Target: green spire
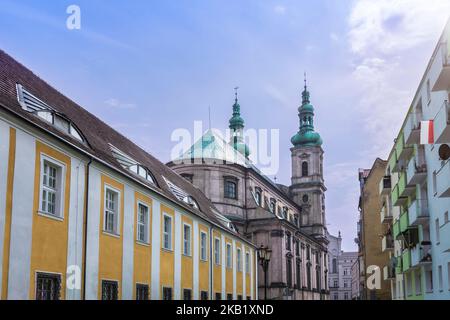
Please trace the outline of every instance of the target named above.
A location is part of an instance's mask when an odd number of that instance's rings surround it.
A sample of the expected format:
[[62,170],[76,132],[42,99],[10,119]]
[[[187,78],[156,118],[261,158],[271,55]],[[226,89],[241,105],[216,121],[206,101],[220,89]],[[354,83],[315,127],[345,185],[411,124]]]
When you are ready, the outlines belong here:
[[235,102],[233,106],[233,113],[232,117],[229,121],[229,128],[232,130],[236,130],[244,128],[244,121],[240,115],[240,106],[238,102],[237,93],[237,91],[238,87],[235,87]]
[[292,144],[295,146],[318,146],[322,145],[322,140],[319,134],[314,131],[314,107],[310,103],[310,94],[307,89],[306,80],[306,74],[305,72],[304,89],[302,93],[302,105],[298,108],[299,124],[300,122],[299,130],[291,139]]
[[243,135],[244,121],[240,114],[240,106],[238,102],[237,91],[239,87],[235,87],[235,101],[233,107],[233,114],[229,122],[229,128],[232,130],[231,135],[232,134],[230,143],[234,149],[238,151],[242,154],[247,158],[250,154],[249,148],[244,142]]

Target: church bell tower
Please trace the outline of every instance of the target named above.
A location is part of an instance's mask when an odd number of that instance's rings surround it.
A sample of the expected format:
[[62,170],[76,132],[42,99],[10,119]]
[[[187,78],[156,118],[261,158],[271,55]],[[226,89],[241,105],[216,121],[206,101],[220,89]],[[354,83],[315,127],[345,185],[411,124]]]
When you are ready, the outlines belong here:
[[299,130],[291,139],[293,146],[291,149],[292,167],[292,173],[290,191],[292,198],[301,207],[301,229],[321,241],[326,241],[325,199],[325,194],[326,188],[324,184],[323,173],[323,157],[322,140],[319,134],[314,131],[314,108],[310,101],[310,94],[307,88],[305,76],[305,82],[304,89],[302,93],[302,105],[298,108],[299,124]]

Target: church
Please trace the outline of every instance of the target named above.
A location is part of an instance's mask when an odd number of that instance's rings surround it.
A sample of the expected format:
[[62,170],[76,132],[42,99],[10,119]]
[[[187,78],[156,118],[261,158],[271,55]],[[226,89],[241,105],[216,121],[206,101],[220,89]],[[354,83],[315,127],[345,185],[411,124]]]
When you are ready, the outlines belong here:
[[[228,124],[232,134],[229,142],[210,129],[181,156],[166,164],[204,193],[223,214],[230,226],[236,229],[243,237],[270,254],[270,259],[266,259],[267,268],[258,267],[258,295],[260,299],[301,300],[329,300],[328,276],[327,232],[325,214],[325,187],[323,175],[323,158],[322,139],[314,129],[314,108],[310,101],[310,94],[305,82],[301,105],[298,109],[299,123],[299,130],[291,139],[292,176],[290,186],[275,183],[255,166],[249,158],[251,150],[244,141],[244,121],[241,115],[237,95],[233,107],[233,114]],[[221,279],[227,287],[232,287],[232,279],[225,276]],[[219,281],[213,284],[212,292],[219,291],[220,285]],[[232,259],[225,259],[228,267],[233,265]]]

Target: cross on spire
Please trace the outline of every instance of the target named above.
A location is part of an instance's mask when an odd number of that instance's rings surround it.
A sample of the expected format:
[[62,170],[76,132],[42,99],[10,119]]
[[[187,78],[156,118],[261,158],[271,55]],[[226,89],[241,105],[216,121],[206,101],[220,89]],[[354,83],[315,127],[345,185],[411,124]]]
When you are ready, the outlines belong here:
[[235,92],[235,100],[237,103],[238,97],[238,91],[239,87],[237,86],[234,88]]
[[307,84],[306,71],[304,73],[304,88],[306,91],[307,87]]

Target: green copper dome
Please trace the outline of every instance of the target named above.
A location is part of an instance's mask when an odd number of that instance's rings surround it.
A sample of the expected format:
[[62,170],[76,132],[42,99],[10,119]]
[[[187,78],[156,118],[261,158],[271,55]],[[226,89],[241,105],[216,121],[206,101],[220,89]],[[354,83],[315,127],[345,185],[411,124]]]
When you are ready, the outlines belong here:
[[240,106],[238,102],[237,93],[237,88],[234,89],[236,90],[235,97],[235,101],[233,107],[233,113],[231,118],[229,121],[229,127],[232,132],[232,137],[230,143],[232,147],[243,155],[247,158],[250,154],[250,150],[248,146],[244,143],[243,135],[244,121],[240,114]]
[[240,106],[236,97],[233,107],[233,114],[230,120],[229,121],[229,128],[233,130],[237,129],[244,128],[244,121],[242,117],[240,115]]
[[310,104],[310,94],[306,86],[306,79],[305,84],[304,90],[302,93],[302,105],[298,109],[299,113],[298,113],[300,125],[299,130],[291,139],[291,143],[295,146],[321,146],[323,142],[319,134],[314,131],[314,108],[312,104]]

